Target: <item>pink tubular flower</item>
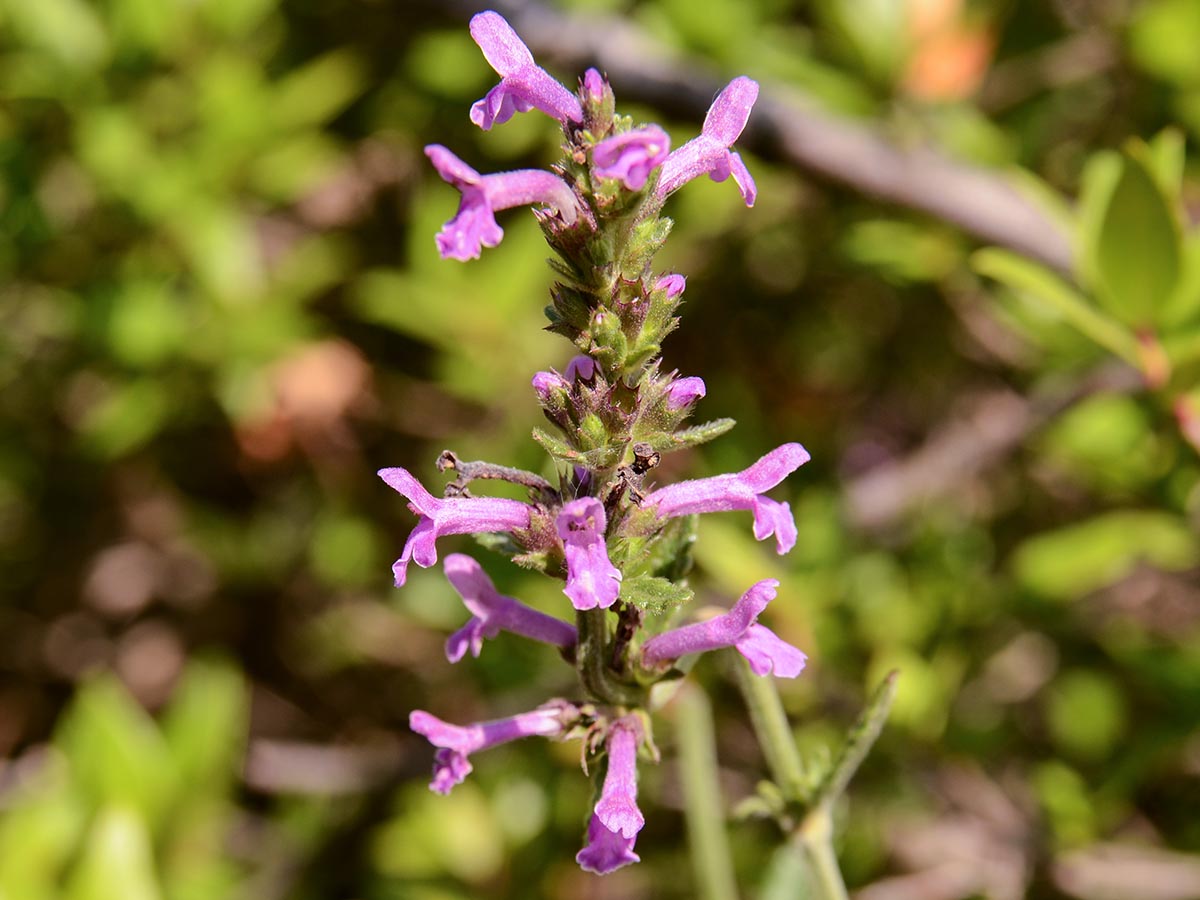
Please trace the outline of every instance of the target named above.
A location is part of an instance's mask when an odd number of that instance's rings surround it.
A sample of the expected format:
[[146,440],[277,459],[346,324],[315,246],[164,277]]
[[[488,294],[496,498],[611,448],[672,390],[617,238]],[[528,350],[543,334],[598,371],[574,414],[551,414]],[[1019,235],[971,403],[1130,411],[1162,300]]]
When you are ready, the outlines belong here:
[[564,123],[582,121],[582,111],[578,98],[536,64],[528,48],[503,17],[493,11],[485,11],[474,16],[470,23],[470,34],[491,66],[501,77],[501,82],[471,107],[470,120],[484,130],[507,121],[517,112],[526,112],[535,108]]
[[792,678],[798,676],[805,666],[806,654],[782,640],[769,629],[756,623],[757,618],[776,595],[778,580],[768,579],[753,584],[727,613],[708,620],[668,631],[649,639],[642,647],[642,661],[650,667],[662,666],[685,655],[733,646],[747,659],[753,672],[761,676],[774,672],[775,676]]
[[503,237],[503,231],[495,220],[495,211],[523,205],[542,204],[554,208],[568,225],[578,218],[574,193],[561,179],[549,172],[540,170],[521,170],[485,175],[481,175],[442,145],[432,144],[425,147],[425,153],[443,179],[458,189],[462,195],[458,211],[437,236],[437,245],[442,257],[465,261],[480,256],[482,246],[495,247]]
[[564,504],[556,520],[557,533],[563,542],[567,568],[567,582],[564,591],[577,610],[610,607],[618,598],[622,574],[609,560],[605,541],[606,517],[603,505],[596,498],[584,497]]
[[461,660],[469,648],[474,657],[479,657],[484,640],[505,631],[564,648],[574,647],[578,635],[574,626],[529,607],[517,600],[499,593],[491,580],[475,560],[463,554],[451,554],[444,561],[444,571],[473,617],[447,640],[446,656],[451,663]]
[[667,390],[667,407],[673,411],[677,411],[690,405],[706,395],[706,387],[704,382],[700,377],[691,376],[678,379],[672,382]]
[[404,586],[410,559],[425,569],[437,563],[436,539],[445,535],[491,532],[507,532],[529,527],[531,507],[518,501],[502,498],[435,498],[405,468],[383,468],[377,473],[388,485],[408,499],[410,508],[421,518],[407,539],[400,558],[392,565],[396,587]]
[[730,149],[743,130],[758,94],[758,83],[741,75],[723,89],[711,106],[704,122],[701,135],[671,153],[663,164],[656,192],[658,197],[664,198],[692,179],[707,174],[715,181],[722,182],[732,175],[747,206],[753,206],[756,199],[756,187],[753,179],[738,154]]
[[537,735],[551,737],[563,734],[578,717],[578,709],[565,701],[553,700],[532,711],[507,718],[463,726],[449,724],[422,710],[415,710],[410,714],[409,723],[411,730],[425,737],[436,747],[440,748],[435,755],[434,775],[429,788],[435,792],[445,795],[456,785],[463,781],[473,768],[468,758],[471,753],[523,737]]
[[577,854],[576,861],[586,870],[602,875],[640,859],[633,851],[636,835],[644,825],[644,818],[637,805],[637,749],[642,739],[641,724],[635,716],[626,716],[613,723],[607,736],[608,767],[601,793],[588,826],[588,844]]
[[658,517],[673,517],[699,513],[747,509],[754,513],[754,536],[760,541],[775,534],[778,554],[787,553],[796,543],[797,530],[788,504],[775,501],[760,495],[776,485],[810,459],[808,452],[798,443],[789,443],[773,450],[742,472],[680,482],[657,489],[644,498],[642,506],[656,509]]
[[593,150],[593,160],[596,173],[602,177],[620,179],[626,188],[634,191],[639,190],[645,185],[650,173],[664,162],[668,155],[670,143],[669,136],[658,125],[649,125],[608,138],[596,144]]

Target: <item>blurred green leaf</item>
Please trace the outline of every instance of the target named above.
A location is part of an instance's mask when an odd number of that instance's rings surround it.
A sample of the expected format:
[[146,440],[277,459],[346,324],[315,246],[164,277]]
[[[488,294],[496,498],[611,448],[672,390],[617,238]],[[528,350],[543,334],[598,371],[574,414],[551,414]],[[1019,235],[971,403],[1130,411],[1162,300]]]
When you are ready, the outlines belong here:
[[1085,845],[1094,838],[1096,827],[1094,807],[1084,779],[1075,771],[1059,761],[1048,761],[1039,766],[1034,773],[1033,782],[1035,790],[1059,845],[1067,847]]
[[102,676],[81,687],[57,728],[56,744],[66,754],[73,778],[90,800],[97,805],[118,807],[129,812],[115,815],[112,834],[102,829],[93,833],[93,841],[115,840],[112,835],[126,836],[131,827],[127,820],[157,823],[176,799],[178,776],[168,747],[154,722],[112,676]]
[[191,801],[212,802],[223,797],[239,772],[245,745],[249,714],[247,691],[240,669],[228,661],[209,659],[197,659],[190,662],[173,695],[162,721],[162,731],[175,768]]
[[6,794],[6,806],[0,814],[0,897],[27,900],[58,900],[60,893],[60,877],[87,825],[89,813],[71,786],[68,769],[60,757],[52,756],[36,777]]
[[1089,203],[1082,236],[1097,301],[1118,320],[1137,329],[1149,329],[1160,323],[1174,291],[1180,274],[1181,234],[1175,215],[1160,186],[1140,158],[1138,154],[1121,156],[1117,176],[1109,186],[1110,173],[1105,169],[1094,183],[1097,193],[1094,207]]
[[1102,490],[1131,492],[1157,478],[1166,463],[1162,456],[1161,447],[1148,416],[1134,398],[1117,395],[1098,395],[1082,401],[1056,419],[1039,442],[1051,461],[1061,467],[1070,478]]
[[163,426],[171,414],[172,404],[168,388],[165,383],[147,378],[115,386],[98,404],[88,410],[80,428],[80,436],[85,447],[93,453],[103,458],[115,458],[130,452],[153,438]]
[[972,266],[981,274],[995,279],[1015,290],[1032,295],[1096,343],[1137,366],[1141,363],[1136,338],[1118,322],[1093,307],[1088,300],[1049,269],[1010,251],[989,248],[976,252],[971,258]]
[[1163,569],[1180,570],[1196,564],[1199,559],[1195,536],[1185,520],[1170,513],[1150,510],[1130,510],[1107,513],[1082,522],[1028,538],[1017,549],[1012,560],[1013,572],[1024,588],[1052,599],[1070,600],[1111,584],[1130,573],[1139,562],[1145,562]]
[[358,58],[349,50],[336,50],[325,54],[291,71],[273,85],[270,107],[263,111],[278,128],[291,129],[321,124],[335,115],[362,92],[366,75]]
[[1139,5],[1130,25],[1129,36],[1131,56],[1143,69],[1161,78],[1183,84],[1200,83],[1200,56],[1195,52],[1200,43],[1200,5],[1192,0],[1152,0]]
[[315,572],[332,585],[362,586],[376,580],[376,574],[382,567],[383,556],[379,538],[370,522],[357,517],[333,515],[320,519],[314,529],[309,550]]
[[7,0],[4,12],[14,31],[23,41],[52,52],[59,62],[76,69],[94,69],[106,59],[109,50],[107,34],[94,6],[82,0]]
[[1127,716],[1125,699],[1120,689],[1110,675],[1090,670],[1073,670],[1060,677],[1049,694],[1046,714],[1050,732],[1054,742],[1069,755],[1086,760],[1102,759],[1110,754],[1124,734]]
[[71,874],[63,900],[112,900],[119,897],[123,900],[162,900],[163,894],[156,876],[151,846],[151,836],[145,823],[133,810],[119,806],[110,806],[101,811],[91,830],[78,865]]

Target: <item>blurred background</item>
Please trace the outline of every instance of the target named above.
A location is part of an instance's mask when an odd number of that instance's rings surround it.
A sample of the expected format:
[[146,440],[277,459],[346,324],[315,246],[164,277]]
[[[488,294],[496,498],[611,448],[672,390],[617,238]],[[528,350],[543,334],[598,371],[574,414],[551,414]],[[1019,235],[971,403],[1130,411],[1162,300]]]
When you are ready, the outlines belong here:
[[[554,652],[502,635],[480,658],[449,666],[441,645],[467,614],[438,570],[414,570],[406,590],[393,590],[389,568],[415,519],[373,472],[402,464],[438,491],[438,452],[542,470],[530,374],[570,359],[572,347],[541,329],[551,272],[531,214],[503,213],[504,243],[469,265],[438,259],[433,236],[459,199],[423,160],[423,144],[444,143],[481,171],[546,165],[557,156],[556,126],[534,113],[483,134],[466,113],[496,80],[465,29],[478,5],[362,0],[3,0],[0,12],[0,884],[3,900],[691,898],[671,710],[660,717],[661,766],[642,766],[642,863],[599,880],[574,865],[589,796],[576,744],[519,743],[476,756],[473,776],[445,799],[427,791],[431,750],[405,727],[415,706],[458,723],[514,713],[574,689],[574,676]],[[805,752],[827,754],[887,670],[903,673],[889,728],[849,793],[838,849],[860,900],[1057,898],[1175,900],[1200,897],[1200,491],[1187,384],[1169,376],[1149,330],[1123,362],[1079,309],[1121,310],[1085,271],[1066,304],[1042,271],[985,280],[970,254],[999,234],[936,212],[938,167],[962,166],[1029,205],[1036,225],[1008,228],[1009,245],[1066,269],[1090,221],[1070,211],[1090,168],[1126,166],[1099,235],[1092,273],[1142,284],[1138,259],[1188,275],[1199,255],[1183,224],[1200,206],[1200,168],[1185,159],[1200,134],[1200,1],[752,0],[580,0],[558,3],[552,28],[524,30],[540,61],[569,86],[589,63],[585,42],[649,41],[606,64],[623,112],[667,126],[677,146],[698,132],[709,97],[653,89],[634,70],[640,61],[723,81],[747,73],[772,97],[879,143],[888,161],[925,148],[923,189],[875,164],[832,174],[761,126],[739,146],[761,189],[752,211],[730,186],[696,181],[668,204],[677,227],[658,265],[689,276],[683,326],[665,344],[665,365],[708,382],[698,418],[736,417],[731,435],[669,461],[663,479],[738,470],[781,442],[800,439],[814,458],[775,494],[795,508],[801,540],[786,558],[753,541],[745,514],[704,518],[692,580],[701,601],[726,605],[755,579],[782,579],[769,624],[811,655],[806,673],[780,689]],[[731,809],[766,771],[736,692],[715,662],[693,671],[714,702],[724,794]],[[743,897],[781,898],[777,833],[766,822],[731,826]],[[559,585],[526,575],[461,538],[440,547],[475,552],[503,590],[550,611],[563,606]],[[962,190],[952,200],[964,217],[996,214],[991,197]],[[1196,302],[1173,320],[1184,345]]]

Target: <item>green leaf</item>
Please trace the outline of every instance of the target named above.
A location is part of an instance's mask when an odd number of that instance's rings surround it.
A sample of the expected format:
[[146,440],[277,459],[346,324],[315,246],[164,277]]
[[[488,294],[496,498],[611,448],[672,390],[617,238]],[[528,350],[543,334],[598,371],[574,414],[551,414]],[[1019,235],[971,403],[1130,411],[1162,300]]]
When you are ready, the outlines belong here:
[[149,829],[133,810],[115,807],[104,810],[97,819],[88,838],[81,860],[72,875],[65,893],[65,900],[109,900],[119,897],[123,900],[161,900],[162,895],[155,871]]
[[680,580],[692,567],[691,549],[696,537],[698,516],[690,515],[670,519],[643,547],[636,537],[629,542],[629,549],[634,550],[632,564],[626,571],[636,575],[649,574],[666,577],[671,580]]
[[1123,156],[1117,179],[1103,204],[1096,230],[1084,234],[1095,282],[1093,286],[1098,302],[1123,323],[1139,329],[1149,329],[1158,324],[1179,279],[1181,264],[1180,228],[1171,206],[1151,172],[1138,156]]
[[1183,240],[1180,276],[1172,296],[1163,309],[1159,321],[1170,330],[1174,331],[1185,325],[1193,324],[1200,315],[1200,232],[1185,235]]
[[233,782],[242,758],[248,726],[248,701],[245,685],[237,667],[225,661],[198,660],[190,664],[181,683],[176,689],[163,721],[162,729],[176,768],[183,782],[200,796],[212,798],[222,796]]
[[1136,337],[1121,324],[1093,307],[1085,297],[1048,268],[1009,251],[991,248],[976,252],[971,258],[972,266],[981,274],[999,281],[1016,291],[1028,294],[1041,301],[1090,339],[1136,366],[1141,365]]
[[1165,512],[1127,510],[1114,512],[1027,539],[1015,552],[1012,563],[1015,577],[1027,589],[1048,598],[1067,601],[1114,583],[1128,575],[1141,560],[1162,569],[1180,570],[1196,564],[1200,558],[1195,537],[1185,519]]
[[644,575],[625,579],[622,583],[620,596],[622,600],[635,606],[654,616],[660,616],[677,608],[692,599],[694,592],[688,588],[659,577]]
[[1152,170],[1158,182],[1171,197],[1177,197],[1182,189],[1185,164],[1185,135],[1180,128],[1172,126],[1162,130],[1146,145],[1144,158]]
[[675,432],[672,436],[667,434],[661,446],[653,440],[649,441],[658,452],[666,452],[693,447],[705,443],[723,435],[733,428],[736,423],[733,418],[722,418]]
[[113,677],[105,676],[83,686],[59,726],[56,743],[67,757],[74,779],[92,801],[101,805],[114,805],[134,810],[150,822],[157,822],[174,800],[177,792],[178,776],[168,748],[154,722]]

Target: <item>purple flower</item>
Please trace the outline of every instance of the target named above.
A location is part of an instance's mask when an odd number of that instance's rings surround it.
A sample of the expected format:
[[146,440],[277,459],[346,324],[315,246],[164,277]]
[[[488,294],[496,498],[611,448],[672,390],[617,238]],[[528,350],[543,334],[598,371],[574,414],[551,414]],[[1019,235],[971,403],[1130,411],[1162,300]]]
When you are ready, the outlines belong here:
[[672,273],[661,276],[655,283],[655,289],[664,291],[668,299],[673,299],[683,292],[686,286],[686,279],[682,274]]
[[668,155],[670,143],[669,136],[658,125],[649,125],[608,138],[596,144],[592,151],[596,174],[602,177],[620,179],[628,190],[638,191],[645,185],[651,171],[662,164]]
[[491,532],[506,532],[529,527],[530,521],[530,507],[518,501],[501,498],[434,498],[405,468],[383,468],[377,473],[388,485],[408,499],[410,508],[421,518],[407,539],[400,558],[392,565],[396,587],[404,586],[409,560],[427,568],[437,563],[436,539],[445,535]]
[[644,827],[644,818],[637,805],[637,750],[642,738],[640,723],[635,716],[626,716],[613,723],[607,737],[608,767],[600,797],[594,811],[603,826],[625,838],[632,838]]
[[470,23],[470,33],[491,66],[501,77],[501,82],[471,107],[470,120],[485,130],[509,120],[514,113],[538,109],[563,123],[582,121],[583,116],[578,98],[536,64],[528,48],[503,17],[491,10],[474,15]]
[[537,735],[550,737],[563,734],[578,717],[578,711],[573,705],[561,700],[553,700],[532,711],[507,718],[463,726],[449,724],[422,710],[415,710],[410,714],[409,723],[411,730],[425,737],[436,747],[440,748],[435,755],[434,774],[429,789],[441,794],[448,794],[453,787],[463,781],[473,768],[468,758],[471,753],[523,737]]
[[595,360],[589,356],[581,354],[572,358],[566,367],[565,376],[566,381],[572,383],[578,379],[589,381],[594,377],[596,368]]
[[556,520],[557,533],[563,542],[567,568],[567,582],[564,591],[578,611],[597,607],[607,608],[615,602],[619,594],[622,574],[609,560],[605,541],[606,517],[603,505],[595,498],[585,497],[565,503]]
[[667,407],[673,411],[677,411],[690,405],[706,395],[706,387],[704,381],[698,377],[692,376],[678,379],[672,382],[667,390]]
[[479,657],[484,639],[494,637],[502,630],[564,648],[574,647],[578,635],[574,626],[529,607],[517,600],[499,593],[491,580],[475,560],[463,554],[451,554],[444,560],[444,572],[473,616],[466,624],[449,638],[446,644],[446,655],[451,663],[460,661],[469,648],[474,657]]
[[750,78],[743,76],[735,79],[720,93],[711,106],[704,122],[701,135],[674,151],[663,164],[656,192],[658,197],[664,198],[692,179],[707,173],[714,181],[722,182],[732,175],[747,206],[753,206],[756,198],[756,187],[754,181],[738,154],[730,149],[743,130],[758,94],[758,84]]
[[708,620],[668,631],[649,639],[642,647],[642,661],[651,668],[662,666],[685,655],[733,646],[747,659],[753,672],[761,676],[774,672],[778,677],[797,677],[805,666],[806,656],[802,651],[785,642],[764,626],[757,624],[757,618],[776,595],[778,580],[768,579],[753,584],[727,613]]
[[587,845],[577,854],[576,860],[585,870],[600,874],[605,874],[640,859],[633,851],[636,835],[644,825],[644,818],[637,806],[637,775],[636,766],[637,750],[642,738],[641,724],[635,716],[627,716],[613,722],[607,737],[608,767],[601,793],[588,827]]
[[570,390],[570,386],[564,377],[553,371],[538,371],[531,380],[531,384],[543,405],[551,405],[560,406],[565,400],[565,394]]
[[437,245],[442,257],[465,261],[479,256],[482,246],[495,247],[504,235],[494,216],[496,211],[522,205],[543,204],[554,208],[567,224],[572,224],[577,218],[575,195],[561,179],[549,172],[540,170],[521,170],[485,175],[481,175],[442,145],[432,144],[425,147],[425,152],[442,178],[457,188],[462,195],[458,211],[437,236]]
[[586,871],[602,875],[632,863],[640,862],[640,858],[633,850],[636,837],[626,838],[604,826],[597,815],[593,814],[589,822],[587,833],[587,845],[576,854],[576,862]]
[[606,86],[606,81],[603,75],[595,68],[590,68],[586,70],[583,79],[583,87],[589,97],[592,101],[597,103],[603,100]]
[[754,535],[759,541],[775,534],[778,554],[787,553],[795,544],[797,532],[789,505],[761,496],[810,459],[808,452],[799,443],[789,443],[773,450],[743,472],[680,482],[657,489],[644,498],[643,507],[656,508],[658,517],[673,517],[699,513],[745,509],[752,510],[754,517]]

